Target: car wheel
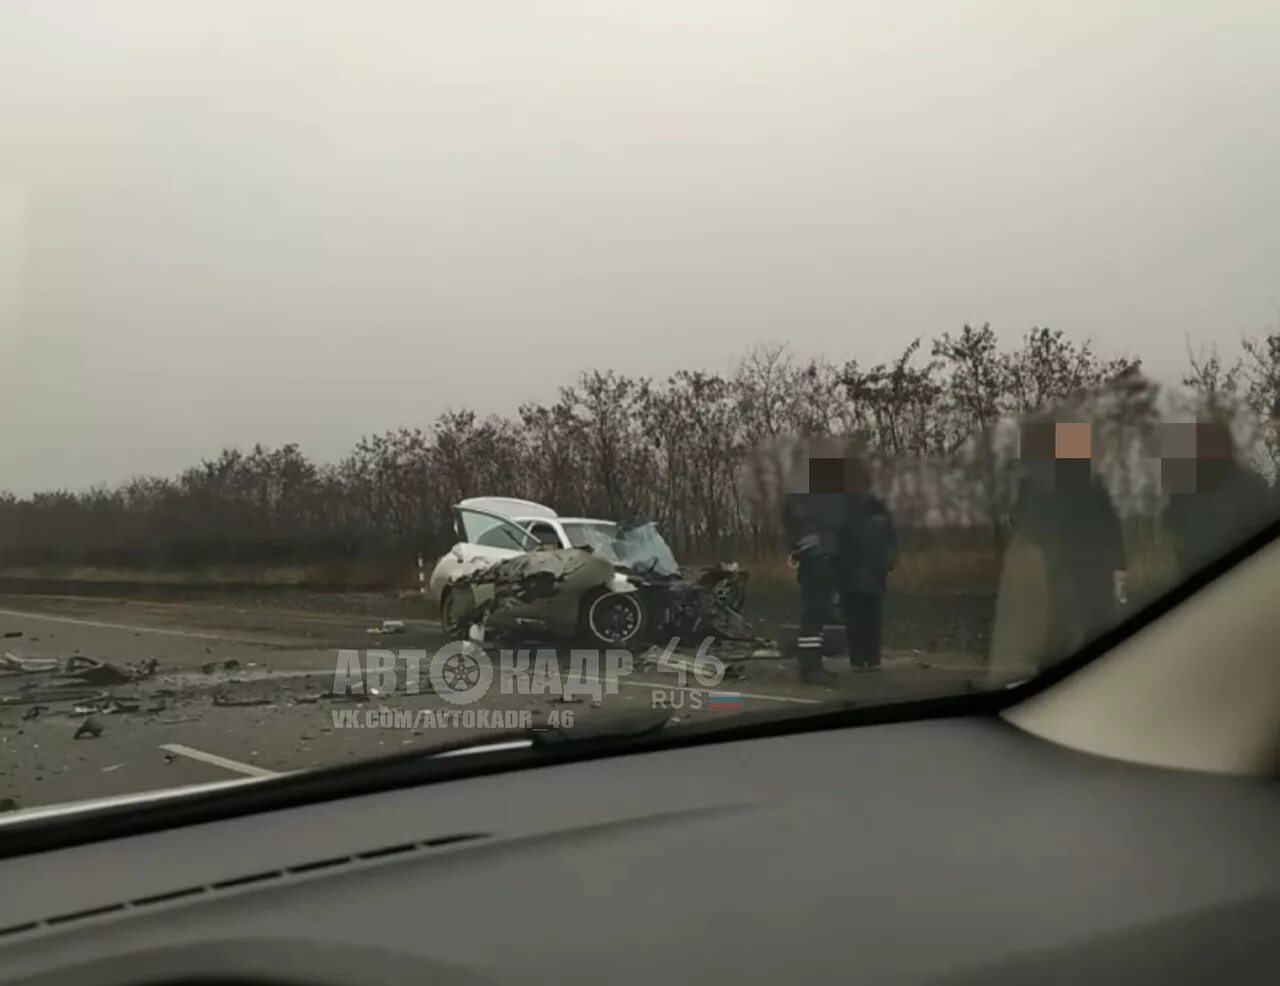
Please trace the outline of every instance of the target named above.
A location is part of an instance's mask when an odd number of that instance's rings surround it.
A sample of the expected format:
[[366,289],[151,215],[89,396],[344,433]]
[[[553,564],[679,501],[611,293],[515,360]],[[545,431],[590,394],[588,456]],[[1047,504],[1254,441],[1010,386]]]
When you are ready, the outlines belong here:
[[622,645],[632,640],[640,633],[645,621],[645,610],[636,593],[620,593],[605,590],[593,594],[583,601],[582,630],[596,645],[605,647]]
[[446,637],[451,636],[455,629],[454,624],[455,620],[454,609],[455,602],[453,592],[450,588],[446,588],[441,597],[439,605],[439,616],[442,630]]

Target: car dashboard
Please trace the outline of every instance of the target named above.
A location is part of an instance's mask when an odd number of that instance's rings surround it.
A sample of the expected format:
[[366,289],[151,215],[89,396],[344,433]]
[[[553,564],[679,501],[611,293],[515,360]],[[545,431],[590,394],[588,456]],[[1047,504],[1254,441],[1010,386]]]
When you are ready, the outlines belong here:
[[900,983],[1273,982],[1280,946],[1280,791],[1275,784],[1132,766],[1079,754],[1033,738],[996,719],[982,716],[882,725],[659,750],[451,780],[0,859],[0,983],[125,984],[234,981],[264,983],[497,983],[814,982]]

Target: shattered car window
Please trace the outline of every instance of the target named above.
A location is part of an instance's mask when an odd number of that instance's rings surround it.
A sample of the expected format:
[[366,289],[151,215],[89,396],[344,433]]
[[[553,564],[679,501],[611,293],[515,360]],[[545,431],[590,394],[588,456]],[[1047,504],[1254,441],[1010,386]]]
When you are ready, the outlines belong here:
[[604,541],[611,541],[616,535],[617,525],[610,523],[592,523],[588,524],[567,522],[562,525],[566,538],[573,547],[597,547]]
[[654,575],[675,575],[680,569],[673,553],[659,532],[656,522],[647,522],[620,529],[613,543],[613,552],[621,563],[637,571]]
[[[0,822],[25,808],[300,771],[507,734],[527,737],[660,712],[664,730],[983,692],[1032,678],[1146,609],[1280,516],[1280,328],[1273,305],[1280,146],[1267,127],[1241,125],[1240,93],[1280,93],[1274,4],[1083,4],[1054,0],[1043,31],[1014,0],[958,5],[946,18],[903,16],[896,4],[727,5],[704,25],[670,5],[507,4],[497,19],[487,4],[310,5],[304,38],[292,13],[118,0],[108,5],[0,4],[0,551]],[[1188,39],[1209,38],[1203,72],[1182,72]]]
[[579,529],[580,547],[586,548],[618,565],[652,575],[674,575],[680,570],[672,551],[660,534],[655,523],[649,522],[630,526],[611,525],[607,527],[582,525]]

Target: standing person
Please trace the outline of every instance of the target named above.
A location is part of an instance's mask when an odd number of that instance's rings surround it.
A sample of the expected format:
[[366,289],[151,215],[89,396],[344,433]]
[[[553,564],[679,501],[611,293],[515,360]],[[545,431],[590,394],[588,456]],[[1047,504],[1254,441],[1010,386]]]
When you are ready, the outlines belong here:
[[1109,494],[1092,467],[1092,432],[1089,423],[1040,421],[1023,426],[1020,453],[1023,472],[1013,516],[1013,525],[997,599],[991,654],[993,662],[1041,665],[1067,656],[1114,623],[1124,590],[1127,562],[1120,520]]
[[1259,530],[1274,517],[1274,493],[1260,474],[1238,459],[1229,429],[1221,422],[1200,422],[1193,425],[1173,424],[1169,430],[1194,428],[1194,459],[1176,455],[1164,456],[1162,462],[1162,484],[1168,495],[1163,526],[1170,536],[1179,573],[1184,576],[1192,574]]
[[875,671],[881,668],[884,599],[888,575],[896,565],[898,557],[898,538],[892,515],[885,503],[872,493],[870,471],[862,458],[848,458],[844,464],[845,485],[844,516],[840,533],[837,566],[838,589],[846,627],[846,641],[850,663],[855,671]]
[[784,527],[790,547],[790,558],[797,571],[801,609],[797,646],[800,679],[807,684],[828,683],[834,676],[822,666],[824,627],[830,615],[835,584],[835,564],[839,548],[839,534],[844,518],[844,460],[840,457],[822,457],[806,454],[797,487],[787,494],[784,511]]

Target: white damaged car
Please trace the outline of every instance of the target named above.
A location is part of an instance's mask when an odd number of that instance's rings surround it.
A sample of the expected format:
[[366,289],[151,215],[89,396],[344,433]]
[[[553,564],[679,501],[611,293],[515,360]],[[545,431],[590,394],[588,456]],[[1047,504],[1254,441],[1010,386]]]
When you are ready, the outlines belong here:
[[559,517],[550,508],[528,501],[494,496],[463,500],[454,509],[455,545],[438,560],[428,582],[428,592],[437,604],[445,633],[464,634],[479,626],[538,625],[560,635],[584,636],[601,646],[619,646],[632,641],[645,627],[646,612],[631,578],[607,548],[618,526],[610,521]]

